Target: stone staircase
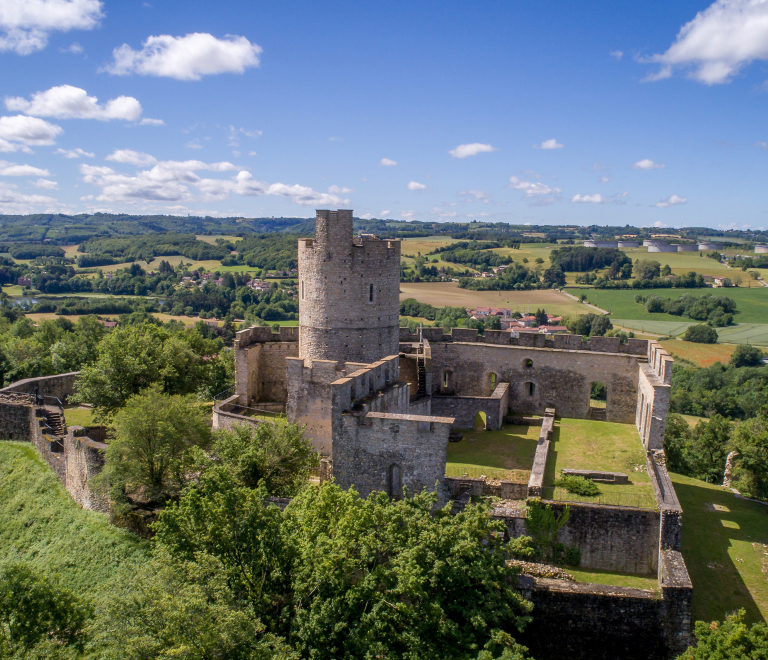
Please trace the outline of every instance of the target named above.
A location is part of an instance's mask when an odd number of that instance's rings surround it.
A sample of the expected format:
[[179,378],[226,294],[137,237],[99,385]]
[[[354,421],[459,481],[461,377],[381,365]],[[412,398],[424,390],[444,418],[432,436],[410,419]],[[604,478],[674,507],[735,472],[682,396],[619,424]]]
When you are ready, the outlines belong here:
[[421,354],[417,356],[417,372],[418,382],[417,397],[422,397],[427,395],[426,387],[426,358]]
[[50,428],[53,435],[59,437],[65,436],[67,432],[65,420],[64,419],[61,410],[52,406],[45,406],[43,410],[43,414],[47,424]]

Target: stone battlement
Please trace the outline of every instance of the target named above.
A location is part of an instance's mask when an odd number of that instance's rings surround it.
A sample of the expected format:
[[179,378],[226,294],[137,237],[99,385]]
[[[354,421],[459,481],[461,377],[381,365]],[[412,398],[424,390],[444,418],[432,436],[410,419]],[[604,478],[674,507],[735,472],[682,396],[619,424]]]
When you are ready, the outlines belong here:
[[252,327],[236,332],[234,349],[243,348],[253,344],[271,342],[298,342],[299,334],[297,326],[280,326],[279,332],[275,333],[270,326],[252,326]]
[[[515,338],[510,331],[487,330],[481,337],[477,330],[465,328],[452,328],[449,334],[445,334],[442,328],[422,328],[422,337],[431,342],[449,342],[480,343],[524,347],[616,353],[650,357],[649,341],[642,339],[628,339],[627,343],[622,343],[620,337],[593,337],[586,339],[580,335],[563,334],[547,335],[535,333],[524,333]],[[410,333],[408,328],[400,327],[400,344],[415,343],[419,342],[419,335]],[[659,346],[654,351],[654,359],[662,359],[661,355],[669,356],[657,342],[651,342]]]

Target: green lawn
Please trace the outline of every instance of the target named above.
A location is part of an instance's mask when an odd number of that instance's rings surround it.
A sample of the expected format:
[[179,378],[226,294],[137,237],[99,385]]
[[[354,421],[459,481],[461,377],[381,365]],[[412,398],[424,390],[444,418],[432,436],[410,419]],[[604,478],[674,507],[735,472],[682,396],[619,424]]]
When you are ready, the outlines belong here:
[[527,483],[532,465],[540,430],[539,426],[520,426],[506,425],[499,431],[464,431],[464,436],[461,442],[448,444],[446,472],[447,476],[462,476],[466,473],[469,477],[478,477],[482,475],[494,478],[513,478]]
[[135,574],[148,557],[148,544],[133,535],[110,524],[107,515],[81,509],[72,499],[30,443],[0,441],[0,560],[22,560],[30,563],[33,568],[60,577],[63,583],[80,594],[92,596],[104,589],[112,578]]
[[683,510],[682,552],[694,587],[693,618],[703,620],[721,620],[729,613],[740,608],[746,609],[748,622],[768,620],[768,506],[739,499],[731,492],[720,487],[672,473],[672,479]]
[[[646,471],[645,452],[635,426],[631,424],[621,424],[589,420],[563,418],[556,422],[544,479],[545,497],[561,500],[596,502],[655,508],[656,503],[649,477]],[[601,495],[593,497],[583,497],[572,494],[560,488],[554,488],[554,482],[560,475],[561,469],[586,469],[626,473],[629,477],[629,484],[599,484]]]
[[93,419],[93,409],[91,408],[73,405],[71,406],[65,406],[64,412],[65,420],[67,426],[82,426],[86,427],[94,424]]

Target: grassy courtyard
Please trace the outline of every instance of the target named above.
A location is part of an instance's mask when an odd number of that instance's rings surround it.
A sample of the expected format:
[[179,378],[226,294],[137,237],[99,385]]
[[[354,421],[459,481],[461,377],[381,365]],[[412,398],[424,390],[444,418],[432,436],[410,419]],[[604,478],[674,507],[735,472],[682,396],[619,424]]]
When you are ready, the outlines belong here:
[[538,426],[517,426],[507,425],[499,431],[490,431],[480,430],[464,432],[464,437],[459,443],[448,443],[446,475],[460,477],[466,474],[471,477],[478,477],[482,475],[492,478],[514,479],[519,482],[527,482],[529,478],[540,430]]
[[[544,479],[545,497],[561,500],[595,502],[610,504],[655,508],[656,503],[649,477],[646,471],[645,452],[635,426],[631,424],[621,424],[589,420],[563,418],[556,422]],[[554,487],[554,482],[564,468],[575,469],[586,469],[626,473],[629,477],[629,484],[599,484],[601,494],[594,497],[583,497],[569,493],[563,489]]]

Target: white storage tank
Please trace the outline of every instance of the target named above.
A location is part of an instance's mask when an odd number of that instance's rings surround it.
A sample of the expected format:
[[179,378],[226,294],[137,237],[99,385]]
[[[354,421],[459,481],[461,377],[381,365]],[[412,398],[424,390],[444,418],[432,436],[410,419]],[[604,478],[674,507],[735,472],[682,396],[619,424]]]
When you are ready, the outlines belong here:
[[724,249],[724,243],[698,243],[698,250],[707,251],[720,251]]
[[621,248],[638,248],[639,246],[639,242],[637,241],[618,241],[618,247]]
[[643,241],[643,247],[651,247],[661,245],[667,245],[667,241],[659,239],[647,239]]
[[759,254],[768,253],[768,245],[755,245],[755,253]]
[[648,253],[664,253],[677,252],[677,245],[660,244],[648,246]]
[[605,241],[585,240],[584,245],[585,247],[608,248],[614,248],[618,247],[618,243],[615,241]]
[[671,248],[672,247],[676,247],[678,252],[694,252],[698,251],[698,244],[672,244]]

